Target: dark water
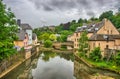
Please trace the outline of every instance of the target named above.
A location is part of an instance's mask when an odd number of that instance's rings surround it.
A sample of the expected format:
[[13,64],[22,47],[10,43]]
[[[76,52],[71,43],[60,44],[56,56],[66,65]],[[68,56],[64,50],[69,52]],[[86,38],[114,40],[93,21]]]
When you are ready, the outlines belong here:
[[94,76],[95,74],[99,75],[97,74],[104,75],[110,77],[114,79],[120,79],[120,75],[112,73],[112,72],[105,71],[97,69],[92,69],[86,66],[86,65],[79,61],[75,60],[74,61],[74,57],[73,54],[62,54],[50,52],[42,52],[39,54],[37,54],[29,59],[25,62],[12,71],[3,78],[1,79],[94,79],[94,78],[90,76]]

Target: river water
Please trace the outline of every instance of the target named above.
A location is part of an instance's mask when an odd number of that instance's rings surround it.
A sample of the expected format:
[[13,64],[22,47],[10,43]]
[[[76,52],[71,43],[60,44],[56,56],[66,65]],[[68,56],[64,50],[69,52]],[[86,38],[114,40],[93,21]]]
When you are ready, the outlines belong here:
[[29,59],[25,62],[23,63],[15,69],[13,70],[4,77],[1,79],[120,79],[120,75],[110,72],[97,69],[92,69],[88,67],[83,63],[79,61],[75,60],[74,61],[74,57],[73,54],[65,54],[49,52],[40,52],[40,54],[37,54]]

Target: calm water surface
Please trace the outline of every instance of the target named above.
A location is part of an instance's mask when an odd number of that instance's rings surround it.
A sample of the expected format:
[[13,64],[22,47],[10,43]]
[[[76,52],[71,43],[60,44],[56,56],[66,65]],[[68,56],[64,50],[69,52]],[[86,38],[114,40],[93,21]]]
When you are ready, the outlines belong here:
[[49,52],[41,52],[40,54],[36,54],[36,55],[29,59],[18,67],[12,71],[3,78],[1,79],[97,79],[93,76],[100,75],[98,74],[103,75],[104,75],[114,79],[120,79],[120,75],[112,73],[112,72],[105,71],[97,69],[92,69],[86,66],[86,65],[79,61],[75,60],[74,61],[74,57],[73,54],[64,54]]

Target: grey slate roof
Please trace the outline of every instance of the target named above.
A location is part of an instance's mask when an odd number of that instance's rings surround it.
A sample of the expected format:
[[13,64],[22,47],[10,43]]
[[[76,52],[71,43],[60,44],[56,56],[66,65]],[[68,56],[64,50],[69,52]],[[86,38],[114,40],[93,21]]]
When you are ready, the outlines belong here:
[[34,32],[32,35],[32,40],[34,40],[38,37],[37,36]]
[[104,20],[100,22],[95,24],[95,23],[90,24],[85,26],[79,27],[76,29],[76,32],[81,32],[86,30],[88,32],[92,32],[90,33],[97,32],[104,24]]
[[18,34],[17,32],[18,40],[22,40],[20,41],[24,40],[25,36],[25,32],[26,33],[24,30],[20,30],[20,32]]
[[120,35],[107,35],[99,34],[95,34],[93,35],[88,39],[91,41],[107,41],[107,37],[108,37],[108,41],[114,41],[116,39],[120,39]]
[[28,24],[20,24],[20,27],[24,30],[28,29],[32,30],[32,27]]

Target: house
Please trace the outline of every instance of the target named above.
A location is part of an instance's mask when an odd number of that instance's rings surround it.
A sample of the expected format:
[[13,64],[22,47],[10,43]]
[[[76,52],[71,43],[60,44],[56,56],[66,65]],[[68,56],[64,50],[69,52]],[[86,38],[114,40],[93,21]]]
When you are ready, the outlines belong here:
[[33,45],[37,44],[38,41],[37,36],[34,32],[32,35],[32,43]]
[[[79,48],[79,39],[81,35],[81,33],[85,31],[85,29],[88,33],[87,35],[89,39],[88,43],[89,45],[89,51],[91,51],[96,47],[100,47],[103,57],[105,55],[105,51],[106,47],[108,49],[113,49],[120,50],[120,34],[113,24],[112,24],[110,20],[106,19],[103,19],[101,22],[95,23],[90,24],[85,26],[79,27],[77,28],[75,32],[72,36],[71,42],[72,40],[74,43],[74,48],[77,49]],[[68,37],[69,40],[71,37]]]
[[[29,45],[33,45],[33,44],[37,43],[37,38],[36,34],[32,33],[32,29],[30,25],[26,23],[21,23],[21,21],[19,20],[17,20],[17,23],[19,27],[17,28],[19,28],[18,33],[16,33],[18,37],[18,40],[14,41],[15,46],[21,47],[19,48],[25,47]],[[33,35],[32,36],[32,34],[33,34]]]

